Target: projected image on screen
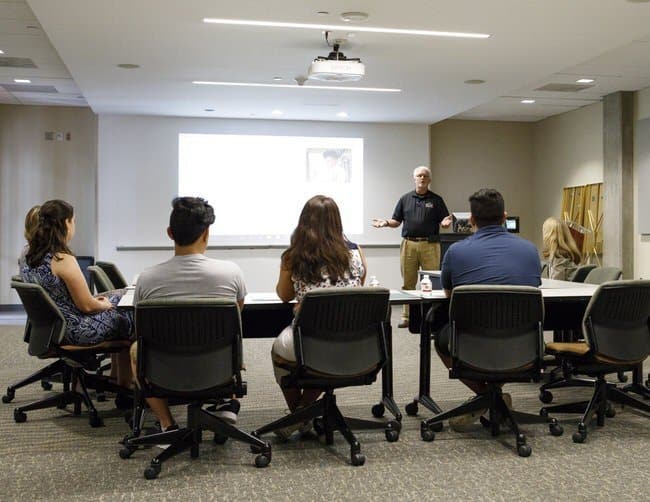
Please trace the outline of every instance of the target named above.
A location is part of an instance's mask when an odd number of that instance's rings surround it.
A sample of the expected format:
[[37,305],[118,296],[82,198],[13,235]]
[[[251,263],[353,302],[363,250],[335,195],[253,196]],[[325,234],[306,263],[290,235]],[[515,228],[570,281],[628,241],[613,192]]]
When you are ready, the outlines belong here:
[[211,240],[216,243],[267,244],[285,244],[296,224],[301,210],[307,199],[317,194],[331,196],[340,207],[345,233],[350,236],[363,234],[363,138],[355,138],[237,135],[201,134],[179,134],[179,195],[204,196],[215,209],[216,221],[211,228]]

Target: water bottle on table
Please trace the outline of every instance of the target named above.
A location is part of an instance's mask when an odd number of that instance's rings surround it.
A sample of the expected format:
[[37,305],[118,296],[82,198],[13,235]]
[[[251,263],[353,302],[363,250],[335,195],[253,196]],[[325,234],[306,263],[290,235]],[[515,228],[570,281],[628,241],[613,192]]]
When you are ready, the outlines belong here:
[[429,275],[424,275],[420,283],[420,287],[421,293],[423,297],[431,297],[432,295],[432,282],[429,277]]
[[379,287],[380,285],[380,284],[377,278],[374,275],[370,277],[368,284],[371,287]]

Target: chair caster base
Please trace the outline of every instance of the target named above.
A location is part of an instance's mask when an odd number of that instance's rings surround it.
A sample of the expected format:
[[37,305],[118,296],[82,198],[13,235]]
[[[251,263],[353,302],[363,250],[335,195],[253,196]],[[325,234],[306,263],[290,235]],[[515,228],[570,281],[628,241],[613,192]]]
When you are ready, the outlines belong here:
[[587,437],[587,433],[585,425],[581,422],[578,426],[578,431],[572,435],[572,438],[573,442],[579,444],[584,443]]
[[25,412],[18,410],[14,410],[14,421],[17,423],[23,423],[27,420],[27,416]]
[[539,395],[539,399],[542,403],[547,404],[551,403],[553,400],[553,394],[549,391],[543,390],[545,391],[540,391]]
[[385,407],[383,403],[379,403],[373,406],[372,405],[371,411],[372,415],[376,418],[380,418],[384,416],[385,411]]
[[161,471],[161,466],[159,462],[152,461],[150,466],[145,469],[143,474],[144,474],[145,479],[151,480],[157,478]]
[[526,436],[520,433],[517,437],[517,452],[520,457],[528,457],[532,454],[532,449],[526,442]]
[[408,416],[416,416],[418,413],[418,404],[416,401],[409,403],[405,406],[405,410]]

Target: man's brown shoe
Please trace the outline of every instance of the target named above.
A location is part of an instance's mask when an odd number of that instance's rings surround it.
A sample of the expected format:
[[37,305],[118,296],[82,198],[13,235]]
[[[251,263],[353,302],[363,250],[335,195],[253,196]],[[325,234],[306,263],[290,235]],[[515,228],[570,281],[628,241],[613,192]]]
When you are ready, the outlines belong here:
[[407,319],[403,319],[399,322],[398,327],[399,328],[408,328],[409,326],[409,320]]

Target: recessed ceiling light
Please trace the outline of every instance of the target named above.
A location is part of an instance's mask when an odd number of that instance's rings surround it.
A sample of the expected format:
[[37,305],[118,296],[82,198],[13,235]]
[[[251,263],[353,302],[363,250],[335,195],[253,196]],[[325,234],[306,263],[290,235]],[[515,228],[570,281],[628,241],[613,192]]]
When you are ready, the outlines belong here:
[[479,79],[470,79],[464,81],[465,84],[476,85],[482,84],[486,82],[485,80]]
[[327,11],[317,11],[317,15],[326,16],[324,15],[329,15],[329,12]]
[[575,81],[577,82],[575,83],[586,84],[594,83],[595,79],[589,78],[581,78]]
[[343,111],[339,112],[336,115],[341,118],[348,118],[349,116],[347,112]]
[[36,25],[26,25],[27,30],[28,29],[35,30],[40,30],[40,27]]
[[283,111],[278,109],[276,109],[271,112],[274,115],[282,115],[283,113]]
[[205,108],[204,111],[207,112],[214,112],[215,110],[211,108]]
[[117,64],[117,67],[124,69],[135,69],[140,68],[140,65],[136,64],[126,63],[120,63],[122,64]]
[[31,80],[27,79],[21,79],[15,78],[14,81],[16,83],[31,83]]
[[4,51],[2,50],[0,50],[0,54],[4,54]]
[[231,82],[209,81],[194,81],[191,83],[198,85],[232,86],[247,87],[261,87],[280,88],[303,89],[319,90],[342,91],[383,92],[387,92],[392,93],[401,92],[401,89],[387,88],[354,87],[342,87],[317,85],[277,84],[252,83],[240,82]]
[[362,26],[337,25],[321,24],[297,23],[234,19],[212,18],[203,18],[204,23],[229,25],[286,28],[307,29],[314,29],[323,31],[347,31],[351,30],[359,32],[366,32],[390,34],[411,35],[446,37],[471,38],[478,38],[482,39],[489,38],[490,34],[440,31],[424,30],[402,29]]
[[368,19],[368,14],[364,12],[343,12],[340,16],[341,20],[345,22],[362,22]]
[[282,79],[282,77],[278,76],[273,77],[273,80],[276,81],[281,81]]
[[520,102],[523,104],[531,104],[535,103],[535,100],[533,99],[522,99]]

